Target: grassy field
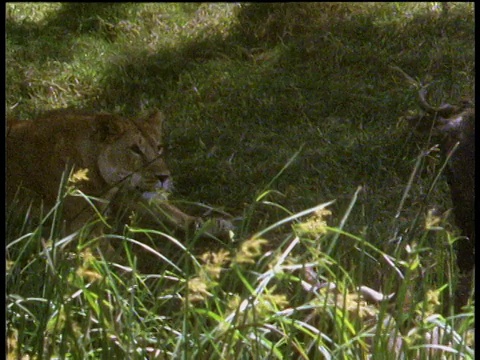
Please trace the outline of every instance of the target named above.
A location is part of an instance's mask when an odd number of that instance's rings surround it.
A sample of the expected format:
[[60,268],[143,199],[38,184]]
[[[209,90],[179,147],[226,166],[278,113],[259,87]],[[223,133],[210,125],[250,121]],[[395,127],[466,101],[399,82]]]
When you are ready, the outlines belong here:
[[[44,111],[71,106],[96,111],[109,111],[129,116],[158,107],[167,118],[168,163],[176,181],[172,200],[182,201],[190,211],[203,216],[201,203],[232,215],[238,225],[230,242],[214,247],[208,255],[201,255],[190,238],[163,240],[155,250],[161,253],[172,247],[182,254],[172,262],[158,257],[158,268],[148,273],[138,270],[134,241],[158,229],[133,229],[127,234],[106,234],[132,256],[117,264],[89,252],[89,238],[80,238],[75,251],[61,251],[60,245],[66,241],[38,224],[13,225],[7,220],[7,329],[9,358],[204,359],[473,359],[473,303],[455,315],[449,300],[457,280],[452,244],[458,235],[448,211],[451,205],[447,186],[442,176],[434,183],[443,164],[436,151],[428,151],[435,143],[416,133],[403,117],[418,109],[415,88],[390,67],[397,66],[429,86],[429,99],[434,105],[474,97],[474,3],[449,3],[449,8],[431,3],[148,3],[142,4],[12,3],[6,4],[6,116],[29,120]],[[374,304],[357,297],[357,288],[362,285],[397,295],[394,301]]]

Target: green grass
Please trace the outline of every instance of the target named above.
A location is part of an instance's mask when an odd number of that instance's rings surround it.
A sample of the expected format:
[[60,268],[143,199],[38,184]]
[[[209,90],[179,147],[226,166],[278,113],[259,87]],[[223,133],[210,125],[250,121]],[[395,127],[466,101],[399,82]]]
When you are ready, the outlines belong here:
[[[395,359],[395,352],[387,347],[392,334],[401,334],[405,358],[440,358],[440,350],[430,353],[428,347],[445,346],[447,358],[473,358],[473,305],[454,317],[446,299],[457,279],[451,245],[457,235],[450,216],[428,230],[424,225],[430,206],[446,211],[451,206],[447,187],[442,177],[432,193],[427,193],[442,164],[436,152],[417,158],[434,144],[417,135],[402,118],[410,110],[416,110],[416,90],[389,67],[394,64],[424,82],[434,82],[428,95],[432,103],[455,102],[474,93],[474,4],[452,3],[446,14],[437,3],[338,3],[262,4],[206,3],[126,4],[8,3],[6,24],[7,116],[30,120],[43,111],[69,106],[134,115],[145,109],[160,108],[167,117],[168,162],[175,179],[174,200],[212,205],[241,219],[233,243],[212,249],[216,255],[202,261],[194,239],[174,239],[158,234],[158,229],[131,229],[128,233],[107,235],[126,256],[119,264],[89,253],[92,242],[101,241],[85,234],[74,240],[24,219],[29,217],[7,209],[7,325],[11,358],[146,358],[224,359],[297,358],[382,359]],[[400,294],[393,304],[376,307],[354,299],[358,285]],[[302,282],[334,281],[344,301],[333,302],[333,291],[306,289]],[[332,201],[329,217],[295,213]],[[438,344],[426,341],[424,333],[436,326],[448,329]],[[150,272],[140,269],[147,257],[158,266]],[[136,242],[141,241],[166,257],[162,259]],[[240,244],[250,239],[251,248],[245,253]],[[312,280],[301,266],[315,270]],[[390,325],[377,325],[392,317]],[[434,305],[438,294],[442,305]]]

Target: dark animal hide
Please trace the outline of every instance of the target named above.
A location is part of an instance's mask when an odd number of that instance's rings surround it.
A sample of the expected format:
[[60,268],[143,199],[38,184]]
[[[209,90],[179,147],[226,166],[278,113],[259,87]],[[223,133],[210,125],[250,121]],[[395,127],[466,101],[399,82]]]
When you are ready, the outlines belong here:
[[459,107],[445,104],[437,108],[430,106],[425,99],[425,87],[419,93],[420,104],[427,114],[435,117],[435,123],[434,134],[439,136],[441,149],[444,159],[449,158],[446,176],[450,188],[454,215],[456,224],[464,237],[456,242],[457,262],[460,272],[464,274],[473,271],[475,264],[475,147],[475,110],[472,104],[465,102]]

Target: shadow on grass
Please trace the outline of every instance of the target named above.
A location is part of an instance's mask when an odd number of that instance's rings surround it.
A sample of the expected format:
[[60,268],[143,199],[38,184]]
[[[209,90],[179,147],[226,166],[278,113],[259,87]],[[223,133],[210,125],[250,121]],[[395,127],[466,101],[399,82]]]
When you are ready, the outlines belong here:
[[[183,161],[174,170],[180,174],[192,174],[196,181],[180,176],[179,189],[199,188],[207,200],[217,199],[219,191],[225,194],[224,203],[235,203],[240,198],[251,198],[259,185],[268,183],[295,152],[304,144],[303,159],[294,163],[278,185],[281,191],[294,194],[303,186],[301,195],[292,196],[290,201],[298,201],[298,208],[343,195],[346,199],[362,183],[374,184],[375,190],[399,192],[398,176],[406,184],[412,164],[405,159],[416,157],[417,148],[408,142],[409,129],[397,129],[397,120],[414,102],[415,93],[388,69],[388,65],[398,65],[413,76],[421,78],[431,74],[434,79],[441,79],[440,90],[455,101],[459,94],[470,94],[473,76],[467,71],[474,62],[474,51],[458,51],[474,45],[474,30],[471,15],[453,11],[445,18],[426,12],[413,13],[396,21],[391,20],[392,15],[366,10],[363,4],[253,4],[243,4],[237,9],[236,20],[229,28],[207,33],[201,32],[175,46],[160,51],[131,46],[119,52],[99,77],[96,96],[85,100],[91,110],[123,111],[129,115],[151,107],[162,108],[175,132],[173,139],[177,157]],[[58,12],[51,15],[43,25],[7,23],[7,32],[18,46],[36,61],[55,60],[68,62],[72,40],[86,33],[114,42],[116,38],[109,26],[128,16],[132,4],[64,4]],[[194,19],[198,4],[184,8],[186,15]]]
[[[236,95],[238,99],[222,98],[225,103],[233,99],[233,107],[251,92],[260,97],[271,96],[272,100],[255,104],[256,116],[246,116],[247,119],[272,116],[272,108],[282,109],[283,118],[289,120],[300,113],[313,117],[340,116],[346,118],[362,117],[368,121],[385,121],[391,123],[391,116],[385,118],[385,109],[396,110],[402,105],[408,85],[398,92],[398,79],[394,79],[388,66],[394,64],[405,67],[406,71],[420,77],[430,74],[436,78],[447,76],[448,82],[462,81],[451,73],[445,74],[445,67],[455,69],[468,62],[474,62],[473,53],[455,52],[452,48],[457,43],[474,42],[472,24],[461,20],[464,15],[454,13],[450,19],[437,19],[434,14],[417,14],[404,25],[380,22],[374,14],[359,10],[359,5],[353,6],[356,12],[341,4],[248,4],[242,5],[237,15],[238,21],[229,31],[226,37],[216,33],[204,39],[203,34],[171,50],[157,52],[131,53],[129,49],[106,73],[101,98],[105,100],[104,106],[111,108],[127,99],[136,108],[145,105],[142,97],[158,103],[169,90],[174,89],[182,75],[210,62],[230,64],[227,68],[233,77],[238,76],[235,86],[246,90]],[[247,67],[254,76],[243,77],[241,67]],[[452,88],[442,89],[452,94]],[[456,93],[464,89],[453,89]]]
[[[436,71],[443,71],[431,57],[441,53],[444,65],[453,68],[467,61],[474,61],[473,54],[462,55],[445,47],[456,40],[474,41],[471,22],[464,21],[466,14],[452,13],[450,17],[440,19],[433,13],[412,14],[412,19],[404,21],[404,25],[378,21],[380,15],[360,4],[266,4],[240,4],[236,14],[237,22],[229,29],[226,37],[215,33],[206,38],[203,33],[173,49],[154,53],[146,51],[134,52],[129,48],[104,74],[99,96],[101,105],[92,100],[91,107],[113,109],[127,100],[135,108],[145,106],[143,97],[159,103],[168,90],[174,88],[182,74],[210,61],[233,62],[230,71],[235,76],[236,66],[247,66],[259,76],[249,82],[249,91],[273,89],[275,98],[264,113],[271,114],[271,107],[283,106],[291,96],[293,82],[300,104],[296,103],[284,117],[289,119],[300,111],[309,116],[330,116],[338,113],[350,118],[353,112],[349,108],[352,103],[356,105],[355,114],[361,111],[368,118],[394,107],[398,100],[388,95],[396,85],[386,79],[391,74],[387,67],[393,63],[404,67],[414,75],[420,76],[434,67]],[[85,33],[113,42],[117,37],[112,25],[130,15],[134,4],[122,3],[110,3],[80,4],[66,3],[39,24],[24,22],[20,24],[7,18],[6,25],[7,35],[23,54],[39,64],[47,60],[68,61],[72,54],[73,39]],[[200,4],[186,4],[183,11],[193,17]],[[243,78],[238,78],[238,86],[242,86]]]

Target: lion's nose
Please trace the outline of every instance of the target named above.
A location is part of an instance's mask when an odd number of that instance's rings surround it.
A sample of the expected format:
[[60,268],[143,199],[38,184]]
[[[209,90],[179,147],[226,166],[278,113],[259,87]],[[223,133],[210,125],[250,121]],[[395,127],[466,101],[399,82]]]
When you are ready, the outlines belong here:
[[162,183],[166,182],[168,181],[170,177],[169,175],[161,174],[162,175],[157,175],[157,179]]
[[166,174],[160,174],[156,176],[158,180],[161,185],[161,188],[168,190],[171,186],[171,182],[170,175]]

